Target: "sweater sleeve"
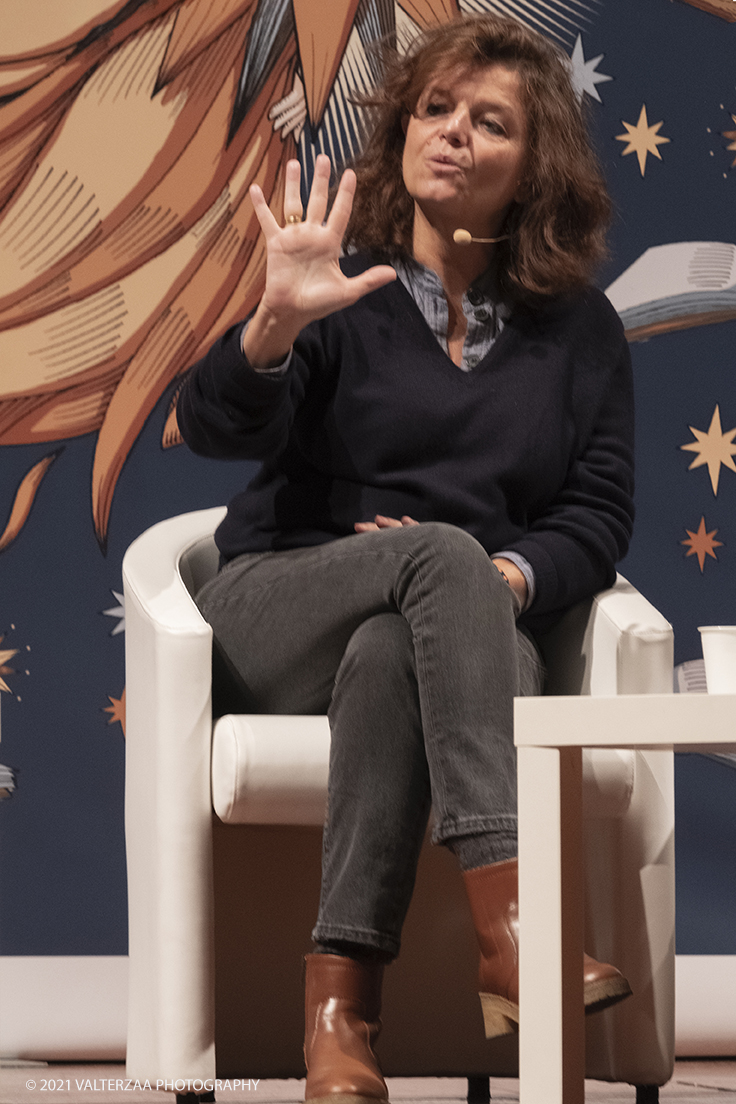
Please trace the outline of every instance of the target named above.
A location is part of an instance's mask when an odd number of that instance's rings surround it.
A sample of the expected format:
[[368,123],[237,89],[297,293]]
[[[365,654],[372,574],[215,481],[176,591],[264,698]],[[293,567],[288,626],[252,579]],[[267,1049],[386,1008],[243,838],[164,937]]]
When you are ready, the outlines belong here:
[[195,453],[212,458],[261,460],[278,452],[284,447],[294,415],[304,392],[305,364],[293,356],[290,367],[278,372],[255,372],[243,354],[240,341],[242,324],[230,329],[187,374],[177,402],[177,420],[184,440]]
[[527,558],[535,575],[536,595],[528,611],[532,619],[543,618],[614,584],[616,563],[626,555],[633,528],[634,452],[633,380],[628,346],[617,318],[608,317],[608,326],[592,328],[584,353],[583,382],[575,399],[579,438],[562,487],[542,513],[531,519],[526,533],[507,547]]

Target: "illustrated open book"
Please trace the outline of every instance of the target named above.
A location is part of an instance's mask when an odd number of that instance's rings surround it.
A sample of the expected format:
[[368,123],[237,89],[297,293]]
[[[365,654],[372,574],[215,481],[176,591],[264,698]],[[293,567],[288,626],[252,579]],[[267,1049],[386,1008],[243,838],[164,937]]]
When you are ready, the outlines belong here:
[[736,244],[720,242],[677,242],[649,248],[606,289],[606,293],[621,318],[629,341],[641,340],[662,333],[736,318]]
[[8,767],[0,764],[0,800],[9,797],[15,789],[15,781],[14,772]]
[[[708,693],[704,662],[701,658],[681,663],[674,668],[673,689],[675,693]],[[713,759],[736,770],[736,753],[708,753],[705,757]]]

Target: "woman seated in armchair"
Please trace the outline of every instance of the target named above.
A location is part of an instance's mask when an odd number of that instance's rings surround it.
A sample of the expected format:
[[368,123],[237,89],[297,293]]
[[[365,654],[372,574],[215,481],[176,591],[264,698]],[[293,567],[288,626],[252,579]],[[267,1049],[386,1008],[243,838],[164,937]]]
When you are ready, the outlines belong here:
[[[223,566],[197,600],[259,711],[330,714],[331,754],[320,907],[307,966],[306,1100],[384,1102],[388,1095],[375,1055],[383,967],[396,956],[431,805],[434,840],[458,856],[480,947],[480,994],[488,1037],[518,1028],[516,802],[513,696],[541,693],[544,672],[533,638],[573,604],[612,584],[632,528],[632,380],[627,346],[618,317],[589,279],[603,251],[609,203],[562,53],[550,42],[510,18],[466,17],[426,32],[391,66],[382,87],[366,98],[374,130],[356,167],[344,173],[328,214],[329,160],[318,157],[306,212],[302,211],[299,162],[287,165],[281,226],[255,185],[251,194],[267,246],[266,290],[252,318],[225,334],[187,376],[177,411],[187,444],[204,456],[263,461],[257,476],[231,503],[216,536]],[[585,1011],[595,1011],[627,996],[630,986],[616,968],[585,958]]]

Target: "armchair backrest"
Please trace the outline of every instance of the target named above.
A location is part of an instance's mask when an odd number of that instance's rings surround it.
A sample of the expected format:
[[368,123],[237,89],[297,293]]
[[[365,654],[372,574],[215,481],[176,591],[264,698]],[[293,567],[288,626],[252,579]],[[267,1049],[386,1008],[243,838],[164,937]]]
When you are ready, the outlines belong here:
[[219,565],[219,551],[216,546],[213,533],[198,539],[183,550],[179,558],[178,570],[184,584],[192,597],[217,573]]

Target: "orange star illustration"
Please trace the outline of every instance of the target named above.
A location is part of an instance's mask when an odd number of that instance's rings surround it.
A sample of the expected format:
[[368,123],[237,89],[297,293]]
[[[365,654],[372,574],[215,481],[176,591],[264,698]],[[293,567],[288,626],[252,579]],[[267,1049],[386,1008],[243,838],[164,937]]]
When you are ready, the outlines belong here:
[[108,699],[112,704],[102,710],[110,715],[109,724],[120,723],[124,737],[125,735],[125,687],[122,692],[121,696],[118,700],[109,694]]
[[736,444],[733,443],[736,436],[736,427],[724,433],[721,425],[719,405],[716,405],[708,431],[700,431],[692,426],[688,427],[697,440],[681,446],[681,450],[699,453],[689,466],[688,471],[707,464],[714,495],[717,496],[721,464],[736,473],[736,466],[733,457],[736,453]]
[[686,554],[686,558],[692,555],[697,556],[701,574],[704,570],[705,555],[708,555],[717,560],[714,549],[724,544],[714,539],[717,529],[706,533],[705,521],[702,515],[697,533],[686,529],[689,539],[681,540],[681,544],[690,546]]
[[667,143],[671,140],[658,134],[659,129],[663,124],[663,120],[650,126],[647,119],[646,106],[643,105],[636,125],[630,124],[622,120],[622,124],[626,127],[627,133],[616,136],[616,140],[629,143],[622,152],[621,157],[635,152],[638,159],[641,175],[645,176],[645,171],[647,155],[651,154],[662,160],[657,146]]
[[[722,136],[730,140],[730,144],[726,148],[730,151],[736,151],[736,128],[735,130],[722,132]],[[732,168],[736,167],[736,156],[731,165]],[[732,114],[731,118],[736,125],[736,115]]]

